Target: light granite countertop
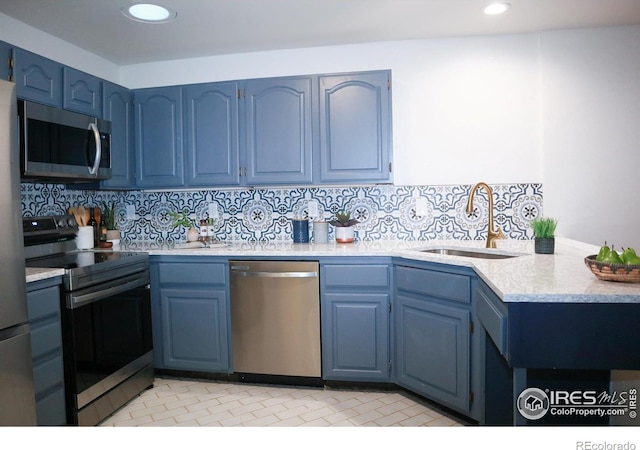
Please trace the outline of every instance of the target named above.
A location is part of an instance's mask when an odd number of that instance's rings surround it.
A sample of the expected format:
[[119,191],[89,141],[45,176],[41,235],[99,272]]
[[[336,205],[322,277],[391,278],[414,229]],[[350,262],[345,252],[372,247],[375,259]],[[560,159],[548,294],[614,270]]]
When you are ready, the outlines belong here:
[[[584,257],[598,253],[598,247],[564,238],[556,238],[555,255],[535,255],[533,240],[498,240],[497,249],[485,249],[483,241],[438,240],[417,242],[413,241],[392,241],[358,242],[351,244],[296,244],[289,242],[232,242],[215,244],[207,248],[189,247],[185,244],[163,245],[147,242],[138,242],[124,246],[119,250],[130,251],[143,251],[153,255],[196,256],[217,256],[233,258],[265,257],[395,257],[409,260],[437,262],[472,268],[494,291],[505,302],[555,302],[578,303],[640,303],[640,283],[611,282],[598,280],[584,264]],[[513,258],[499,259],[485,259],[424,253],[419,250],[445,247],[518,256]]]
[[64,275],[64,269],[38,268],[26,268],[26,279],[27,283],[29,283]]

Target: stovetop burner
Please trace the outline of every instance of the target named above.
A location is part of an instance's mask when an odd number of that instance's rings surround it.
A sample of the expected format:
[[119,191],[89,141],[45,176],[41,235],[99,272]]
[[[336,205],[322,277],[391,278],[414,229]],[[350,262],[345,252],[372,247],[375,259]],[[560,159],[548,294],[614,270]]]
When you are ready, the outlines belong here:
[[148,254],[143,252],[133,252],[96,249],[92,250],[78,250],[75,242],[78,226],[72,215],[58,215],[53,216],[27,217],[23,218],[24,243],[25,245],[26,267],[35,268],[60,268],[66,270],[63,280],[66,291],[71,291],[106,282],[142,271],[148,271]]
[[68,253],[46,256],[30,259],[26,261],[26,266],[34,268],[51,268],[74,269],[82,268],[102,263],[115,262],[141,254],[137,252],[115,252],[111,250],[85,250],[83,251],[75,251]]

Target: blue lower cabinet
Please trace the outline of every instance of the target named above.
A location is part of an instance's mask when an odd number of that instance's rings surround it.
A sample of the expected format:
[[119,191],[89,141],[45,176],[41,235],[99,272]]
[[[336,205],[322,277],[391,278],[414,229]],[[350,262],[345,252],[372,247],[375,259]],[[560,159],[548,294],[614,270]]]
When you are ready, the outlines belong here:
[[66,425],[65,395],[61,323],[59,278],[37,282],[29,283],[27,289],[28,312],[31,330],[31,340],[34,381],[34,388],[36,399],[36,407],[37,425],[42,426],[47,425],[51,426]]
[[323,376],[326,380],[367,381],[385,382],[390,380],[390,283],[390,265],[385,263],[364,264],[355,262],[351,263],[321,264],[321,295]]
[[394,301],[395,335],[395,381],[399,385],[462,413],[473,417],[475,408],[472,404],[474,390],[478,384],[477,376],[472,373],[473,361],[477,360],[477,339],[472,334],[473,288],[475,284],[475,277],[461,274],[415,267],[396,265],[394,282],[395,292]]
[[212,372],[227,372],[229,368],[228,343],[225,324],[227,314],[226,295],[222,290],[175,289],[161,289],[160,296],[162,316],[163,344],[162,355],[164,368]]
[[230,373],[229,328],[229,302],[227,276],[227,264],[213,258],[173,257],[161,257],[161,262],[151,261],[152,312],[154,345],[154,366],[158,369],[164,369],[218,373]]

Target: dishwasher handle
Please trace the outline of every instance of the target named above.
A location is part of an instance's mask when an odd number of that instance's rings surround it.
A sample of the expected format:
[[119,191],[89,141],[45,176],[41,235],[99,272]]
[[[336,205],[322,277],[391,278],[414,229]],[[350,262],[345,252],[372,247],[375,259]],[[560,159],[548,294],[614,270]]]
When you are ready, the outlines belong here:
[[280,272],[262,271],[251,271],[248,266],[231,266],[231,276],[266,278],[314,278],[318,277],[318,273],[315,271],[306,272],[300,271]]

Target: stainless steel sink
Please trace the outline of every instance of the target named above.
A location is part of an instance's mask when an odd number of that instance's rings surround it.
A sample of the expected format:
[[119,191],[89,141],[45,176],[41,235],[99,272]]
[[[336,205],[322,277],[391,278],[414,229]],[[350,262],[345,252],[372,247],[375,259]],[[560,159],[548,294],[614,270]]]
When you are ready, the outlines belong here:
[[497,253],[493,253],[478,251],[465,250],[450,248],[434,248],[430,249],[421,250],[419,251],[423,252],[451,256],[456,256],[476,258],[487,259],[504,259],[516,257],[519,255],[509,255]]

